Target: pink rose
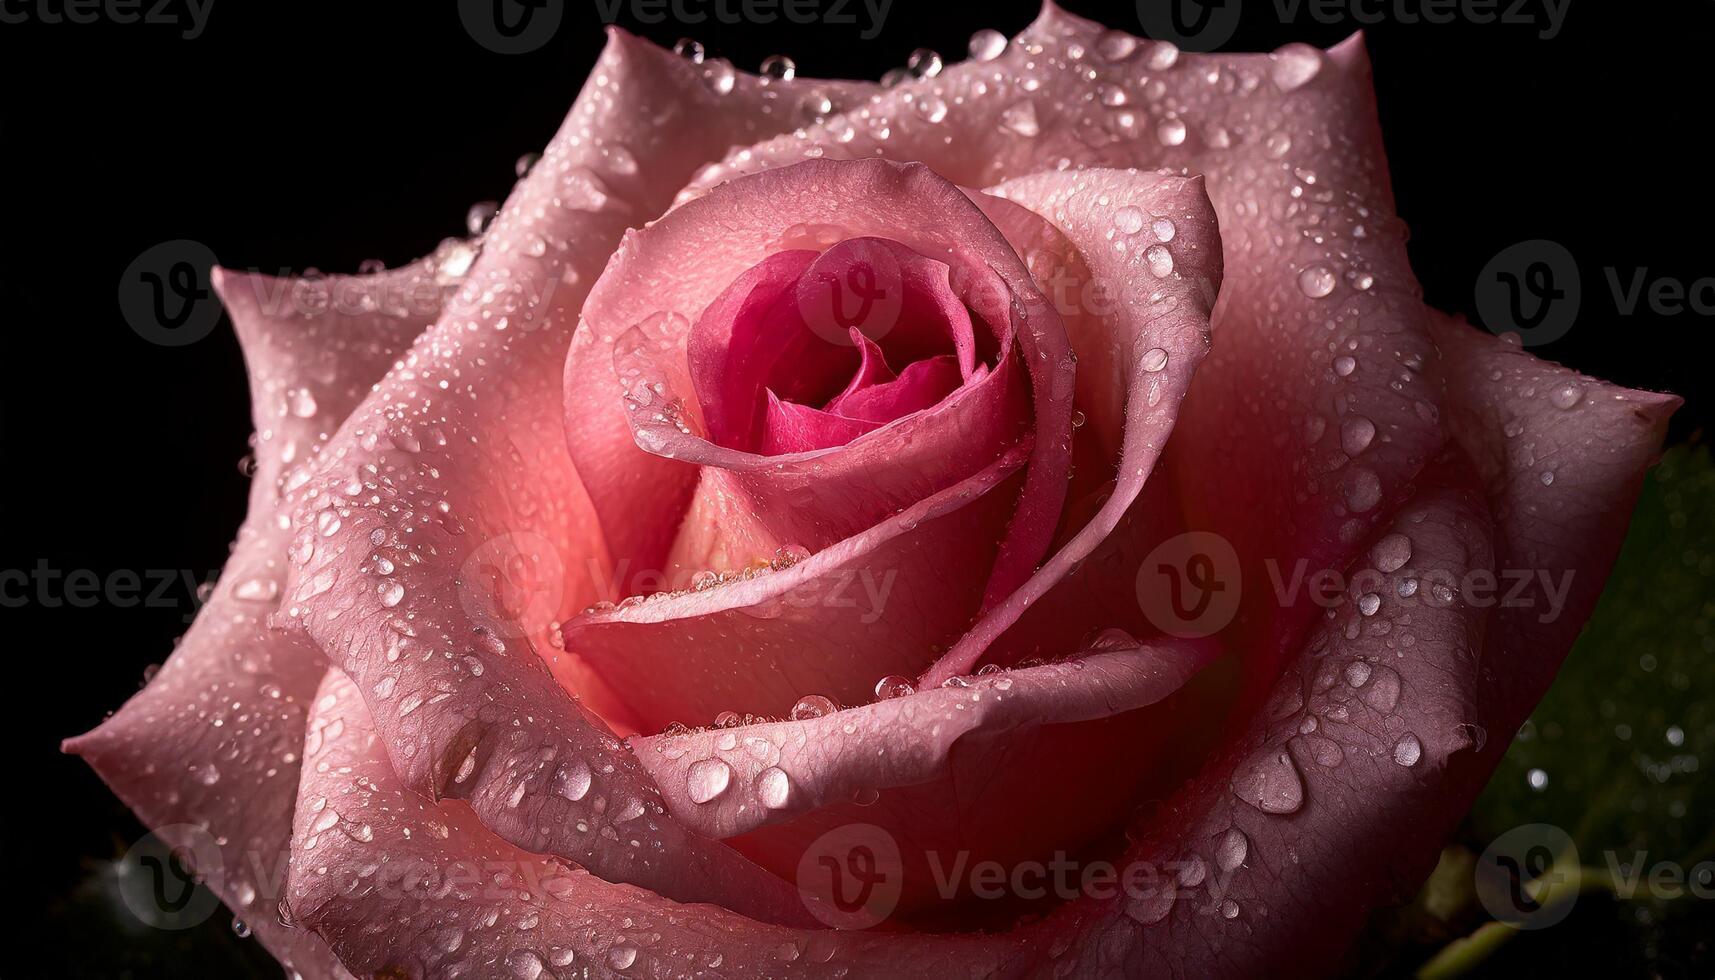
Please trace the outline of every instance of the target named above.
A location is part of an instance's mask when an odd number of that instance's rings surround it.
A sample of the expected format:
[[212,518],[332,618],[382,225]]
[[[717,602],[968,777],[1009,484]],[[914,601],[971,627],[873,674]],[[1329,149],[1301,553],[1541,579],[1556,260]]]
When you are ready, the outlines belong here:
[[[1339,959],[1373,907],[1410,894],[1544,689],[1594,602],[1675,397],[1620,389],[1541,361],[1421,305],[1394,214],[1361,41],[1263,54],[1193,55],[1048,9],[1021,37],[902,86],[756,78],[686,61],[617,31],[563,128],[481,239],[379,275],[292,282],[227,271],[216,278],[249,362],[259,444],[250,513],[216,594],[159,676],[103,726],[70,742],[163,838],[192,852],[208,882],[286,965],[308,976],[851,975],[1319,972]],[[1472,583],[1522,567],[1540,571],[1523,606],[1485,602]]]

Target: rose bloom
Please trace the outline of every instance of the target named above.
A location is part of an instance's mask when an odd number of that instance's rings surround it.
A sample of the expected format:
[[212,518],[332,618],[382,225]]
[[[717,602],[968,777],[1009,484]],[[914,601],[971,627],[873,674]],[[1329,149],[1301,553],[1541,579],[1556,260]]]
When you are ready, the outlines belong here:
[[671,54],[616,30],[564,126],[484,234],[398,271],[296,281],[222,270],[215,281],[245,348],[258,436],[250,511],[215,595],[157,677],[99,729],[69,742],[294,972],[314,977],[1243,975],[1335,969],[1373,908],[1409,897],[1547,685],[1595,601],[1675,399],[1586,379],[1422,305],[1395,215],[1362,41],[1257,54],[1193,54],[1105,29],[1050,7],[1017,39],[979,34],[969,60],[896,86],[755,77]]

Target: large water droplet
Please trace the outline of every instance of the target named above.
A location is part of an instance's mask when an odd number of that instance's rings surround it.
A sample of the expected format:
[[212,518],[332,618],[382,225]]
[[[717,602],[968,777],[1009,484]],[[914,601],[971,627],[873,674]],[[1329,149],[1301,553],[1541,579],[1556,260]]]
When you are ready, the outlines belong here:
[[831,714],[838,710],[838,706],[830,699],[821,695],[808,695],[798,700],[789,713],[791,720],[798,721],[814,720]]
[[912,681],[900,675],[888,675],[877,682],[874,690],[877,700],[887,700],[912,695],[915,691]]
[[1402,533],[1390,533],[1379,540],[1369,554],[1378,572],[1391,573],[1401,568],[1409,561],[1412,554],[1412,544],[1410,538]]
[[790,778],[785,771],[777,767],[770,767],[759,774],[756,781],[756,792],[759,800],[770,809],[783,809],[790,803],[792,786]]
[[1414,766],[1422,756],[1422,744],[1414,734],[1408,732],[1399,739],[1395,745],[1393,756],[1396,763],[1405,767]]
[[915,49],[907,58],[907,69],[915,78],[932,78],[940,74],[944,67],[944,61],[939,53],[931,49],[925,48]]
[[707,803],[724,793],[728,787],[731,779],[732,771],[727,763],[719,759],[705,759],[692,764],[688,769],[687,780],[687,793],[693,802],[699,804]]
[[971,57],[979,61],[992,61],[1004,53],[1008,45],[1008,40],[1004,35],[994,29],[983,29],[974,33],[969,40],[968,50]]
[[1282,746],[1262,750],[1240,766],[1231,783],[1232,790],[1240,799],[1266,813],[1283,814],[1296,812],[1303,805],[1304,791],[1302,779],[1288,751]]
[[1236,827],[1228,830],[1217,844],[1215,854],[1217,864],[1223,872],[1230,872],[1241,866],[1248,856],[1249,841],[1245,834]]
[[1351,415],[1342,421],[1341,430],[1342,449],[1350,456],[1357,456],[1368,448],[1376,433],[1376,427],[1369,418],[1359,415]]
[[1301,87],[1316,77],[1322,67],[1322,53],[1313,47],[1302,43],[1293,43],[1282,47],[1269,55],[1271,63],[1270,75],[1277,87],[1284,92],[1289,92]]
[[1298,277],[1299,288],[1307,297],[1320,298],[1329,295],[1336,285],[1336,276],[1325,266],[1316,265],[1307,267],[1301,271]]
[[1108,61],[1120,61],[1130,57],[1134,54],[1138,46],[1138,39],[1126,32],[1115,30],[1106,30],[1098,37],[1095,46],[1098,55]]

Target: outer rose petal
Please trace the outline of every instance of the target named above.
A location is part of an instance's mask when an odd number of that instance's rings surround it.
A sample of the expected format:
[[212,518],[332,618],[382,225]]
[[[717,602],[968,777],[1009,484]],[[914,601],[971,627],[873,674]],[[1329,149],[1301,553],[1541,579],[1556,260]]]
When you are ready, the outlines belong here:
[[613,884],[500,840],[458,800],[434,804],[405,789],[391,768],[363,700],[349,680],[331,670],[315,702],[299,799],[296,842],[305,860],[294,863],[288,906],[295,920],[321,934],[350,968],[366,976],[638,976],[829,977],[860,976],[992,975],[1027,948],[1022,937],[920,936],[791,929],[765,925],[716,907],[678,905],[635,887]]
[[[1497,666],[1484,688],[1498,717],[1494,730],[1513,732],[1543,695],[1593,608],[1620,547],[1647,467],[1654,463],[1671,415],[1682,402],[1678,396],[1626,389],[1530,356],[1515,346],[1442,314],[1431,314],[1432,333],[1446,361],[1450,408],[1446,419],[1454,439],[1476,463],[1497,521],[1496,543],[1500,568],[1535,570],[1528,588],[1492,616],[1487,643]],[[1544,575],[1566,593],[1554,599],[1543,590]]]
[[599,595],[608,563],[606,548],[565,446],[558,382],[577,308],[625,227],[657,213],[681,181],[736,138],[760,136],[791,124],[792,97],[807,86],[737,78],[724,96],[705,85],[696,66],[616,31],[563,127],[495,220],[462,293],[340,430],[314,480],[295,492],[294,566],[284,618],[322,648],[370,698],[385,745],[405,784],[426,795],[464,797],[488,826],[514,843],[575,860],[595,872],[688,899],[722,900],[763,917],[805,918],[797,896],[726,848],[688,835],[664,814],[650,779],[568,687],[611,715],[618,707],[576,659],[553,647],[554,623]]
[[[290,531],[279,508],[283,487],[303,477],[340,421],[439,310],[441,294],[467,259],[469,246],[460,243],[408,267],[371,276],[294,280],[216,270],[214,280],[245,351],[258,439],[249,511],[218,586],[183,640],[152,681],[98,729],[66,742],[66,750],[82,755],[144,821],[191,854],[206,854],[209,840],[220,841],[220,865],[195,869],[284,965],[313,978],[344,973],[320,941],[310,934],[281,927],[272,909],[283,887],[306,707],[327,664],[313,644],[268,629],[264,620],[278,605]],[[207,831],[186,840],[183,824]]]

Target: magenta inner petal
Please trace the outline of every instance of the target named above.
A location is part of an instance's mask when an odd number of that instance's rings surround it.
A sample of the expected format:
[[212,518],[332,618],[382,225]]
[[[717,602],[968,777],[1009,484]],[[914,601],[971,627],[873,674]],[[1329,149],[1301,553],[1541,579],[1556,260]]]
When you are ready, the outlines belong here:
[[726,447],[772,455],[835,448],[892,421],[932,408],[963,386],[982,382],[1009,339],[970,307],[988,305],[960,296],[950,266],[892,240],[854,237],[818,253],[802,250],[777,253],[741,274],[693,324],[689,349],[690,375],[711,441]]

